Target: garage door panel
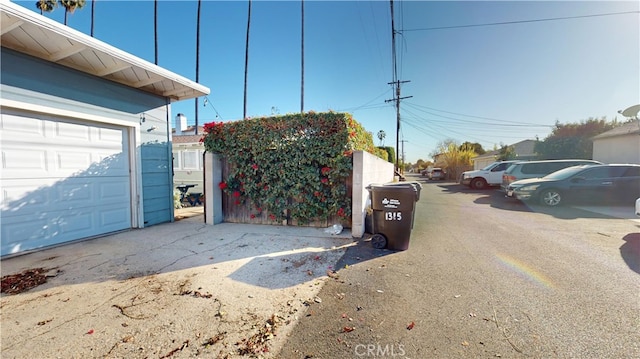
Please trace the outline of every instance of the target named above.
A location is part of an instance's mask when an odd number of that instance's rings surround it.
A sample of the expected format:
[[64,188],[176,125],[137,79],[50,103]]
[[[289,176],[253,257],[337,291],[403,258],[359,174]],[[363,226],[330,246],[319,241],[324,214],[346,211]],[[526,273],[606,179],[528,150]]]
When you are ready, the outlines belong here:
[[[29,249],[34,249],[98,235],[104,233],[113,232],[130,228],[126,223],[130,217],[130,211],[123,210],[118,206],[111,205],[96,211],[88,212],[80,210],[50,211],[38,212],[29,217],[3,217],[1,230],[2,238],[2,251],[3,255],[14,253]],[[96,228],[101,228],[101,232],[96,232]]]
[[131,185],[127,128],[66,121],[53,118],[35,118],[3,112],[1,116],[0,134],[2,157],[2,170],[0,174],[2,182],[2,244],[1,255],[57,244],[130,228],[132,217]]
[[55,130],[55,139],[62,140],[67,140],[80,141],[81,144],[83,140],[84,141],[89,142],[91,139],[90,135],[91,127],[87,125],[81,124],[60,122],[56,122],[54,126]]
[[[27,178],[35,173],[41,176],[46,175],[48,171],[47,160],[47,151],[43,150],[38,150],[3,148],[2,153],[2,174],[3,178]],[[8,141],[2,143],[6,144]]]
[[120,208],[116,206],[115,208],[105,208],[100,211],[99,216],[99,223],[101,227],[109,228],[113,231],[125,229],[121,227],[121,223],[125,222],[131,215],[129,211],[124,211]]
[[40,138],[40,139],[44,138],[44,122],[39,119],[8,114],[3,114],[0,120],[0,127],[3,131],[3,133],[8,133],[12,132],[19,133],[25,136]]
[[2,237],[2,254],[17,253],[27,249],[38,248],[44,246],[49,240],[47,220],[38,218],[34,218],[30,221],[24,221],[15,223],[16,218],[3,218],[0,229]]
[[11,215],[18,210],[22,210],[29,205],[29,207],[33,207],[45,205],[49,202],[50,192],[47,186],[43,186],[43,182],[36,180],[28,180],[14,181],[4,180],[2,184],[2,212],[3,220],[5,216]]
[[116,203],[129,200],[129,189],[128,184],[124,183],[121,181],[106,181],[98,185],[98,194],[100,199],[102,203],[109,203],[111,202]]
[[129,176],[129,169],[128,158],[121,153],[115,155],[105,154],[93,154],[96,158],[95,162],[90,168],[88,174],[93,175],[120,176]]
[[85,170],[89,168],[92,164],[91,153],[86,153],[70,152],[56,151],[55,155],[56,159],[56,168],[61,172],[57,175],[63,175],[63,173],[72,174],[76,172]]
[[71,178],[44,186],[42,181],[35,180],[3,181],[2,188],[3,197],[2,202],[2,216],[15,216],[30,215],[41,212],[41,205],[52,211],[93,207],[98,203],[102,206],[111,204],[126,205],[130,204],[130,189],[128,181],[118,177],[101,178]]

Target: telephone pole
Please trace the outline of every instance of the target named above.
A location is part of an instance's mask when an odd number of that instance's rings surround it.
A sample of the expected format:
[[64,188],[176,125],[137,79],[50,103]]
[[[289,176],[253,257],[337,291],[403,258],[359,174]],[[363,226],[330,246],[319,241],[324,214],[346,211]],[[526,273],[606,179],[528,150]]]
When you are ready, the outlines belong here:
[[404,167],[405,162],[405,158],[404,143],[406,142],[410,142],[407,140],[403,140],[399,141],[402,142],[402,163]]
[[411,98],[412,96],[403,97],[399,96],[401,92],[400,88],[400,84],[410,82],[408,81],[398,81],[397,70],[395,36],[396,33],[394,19],[394,7],[393,0],[390,0],[391,21],[392,35],[392,52],[393,74],[393,81],[387,84],[394,85],[394,90],[395,98],[384,101],[387,102],[395,101],[396,109],[396,122],[397,126],[396,131],[396,151],[395,168],[398,175],[400,174],[399,161],[399,154],[400,150],[399,145],[400,123],[400,102],[402,99]]
[[399,144],[400,142],[399,138],[401,122],[400,119],[400,102],[401,100],[413,97],[414,96],[410,96],[400,97],[401,90],[400,89],[400,84],[409,82],[411,81],[394,81],[387,84],[393,85],[395,88],[395,98],[391,99],[385,100],[386,103],[390,102],[395,101],[396,109],[396,122],[397,126],[396,133],[396,173],[400,174],[399,160],[400,148]]

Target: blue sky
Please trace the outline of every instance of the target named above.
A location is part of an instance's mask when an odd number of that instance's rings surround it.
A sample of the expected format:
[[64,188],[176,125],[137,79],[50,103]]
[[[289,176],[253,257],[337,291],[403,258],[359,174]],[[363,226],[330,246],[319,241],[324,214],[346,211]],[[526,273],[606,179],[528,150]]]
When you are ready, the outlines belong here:
[[[496,1],[394,1],[398,79],[403,81],[401,96],[413,96],[401,101],[400,151],[404,150],[405,161],[429,160],[440,142],[447,140],[478,142],[486,149],[527,139],[545,139],[555,122],[572,123],[595,117],[624,120],[616,111],[640,103],[640,3],[636,1]],[[392,90],[389,84],[393,79],[390,1],[306,1],[305,5],[304,111],[349,111],[374,137],[375,145],[381,144],[376,135],[382,129],[386,134],[385,145],[396,146],[396,115]],[[251,117],[300,112],[301,68],[301,1],[275,1],[253,0],[249,52],[247,116]],[[212,89],[206,106],[200,99],[199,123],[239,120],[243,113],[244,62],[248,2],[203,0],[201,11],[200,83]],[[153,1],[127,1],[97,0],[95,6],[94,37],[154,63]],[[158,6],[159,65],[192,80],[196,80],[195,63],[197,1],[160,1]],[[91,0],[87,0],[87,5],[68,17],[68,27],[90,34]],[[195,120],[195,100],[173,103],[173,114],[184,113],[192,125]],[[59,8],[46,16],[63,23],[64,11]],[[15,2],[35,11],[34,0]]]

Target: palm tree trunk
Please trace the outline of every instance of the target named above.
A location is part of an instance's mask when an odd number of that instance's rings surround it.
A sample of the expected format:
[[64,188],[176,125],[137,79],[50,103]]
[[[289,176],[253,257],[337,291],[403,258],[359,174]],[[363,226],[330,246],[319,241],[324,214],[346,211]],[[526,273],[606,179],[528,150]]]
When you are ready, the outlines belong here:
[[[196,82],[199,83],[199,61],[200,39],[200,30],[201,8],[201,0],[198,0],[197,14],[196,45]],[[198,135],[199,113],[199,100],[196,96],[195,101],[195,135]]]
[[157,15],[158,5],[158,0],[154,0],[154,62],[157,66],[158,64],[158,19]]
[[246,36],[245,62],[244,83],[244,102],[243,115],[243,119],[247,119],[247,78],[248,68],[249,46],[250,24],[252,0],[248,0],[248,16]]
[[94,12],[95,4],[96,0],[92,0],[91,11],[91,18],[90,33],[91,37],[94,37]]

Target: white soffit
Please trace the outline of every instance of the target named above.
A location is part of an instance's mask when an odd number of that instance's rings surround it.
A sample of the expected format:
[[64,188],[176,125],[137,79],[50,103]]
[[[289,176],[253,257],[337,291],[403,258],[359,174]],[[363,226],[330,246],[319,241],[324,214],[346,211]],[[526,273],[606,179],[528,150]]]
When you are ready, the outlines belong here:
[[190,80],[87,35],[6,0],[0,0],[0,24],[1,46],[35,57],[131,87],[177,101],[200,97],[210,93],[210,89]]

